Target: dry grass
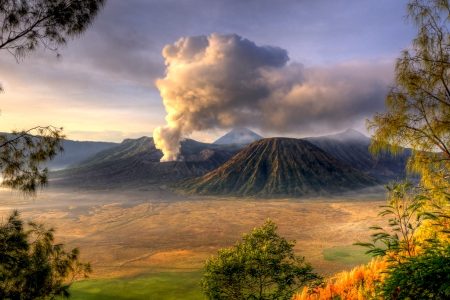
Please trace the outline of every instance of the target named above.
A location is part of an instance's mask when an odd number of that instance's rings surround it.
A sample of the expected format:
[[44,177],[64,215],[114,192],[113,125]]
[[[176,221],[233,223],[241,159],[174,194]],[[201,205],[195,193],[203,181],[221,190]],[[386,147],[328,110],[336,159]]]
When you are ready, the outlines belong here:
[[5,216],[14,208],[18,208],[25,218],[49,224],[57,229],[57,238],[72,247],[80,247],[83,259],[92,263],[94,270],[93,277],[103,278],[135,275],[152,271],[195,270],[201,268],[205,259],[216,252],[220,248],[230,246],[246,232],[270,218],[278,224],[280,233],[289,239],[297,241],[296,251],[305,256],[321,274],[332,274],[349,266],[338,261],[326,261],[323,257],[323,250],[330,247],[350,245],[358,240],[368,240],[368,226],[382,222],[377,217],[378,206],[384,203],[382,197],[365,201],[350,199],[266,200],[217,198],[180,198],[163,192],[105,193],[92,193],[47,190],[35,199],[25,199],[19,195],[4,191],[0,192],[0,217]]
[[370,263],[356,267],[350,271],[346,271],[336,274],[326,282],[324,286],[311,290],[305,288],[292,300],[327,300],[331,299],[354,300],[376,299],[376,287],[377,283],[382,282],[385,275],[383,272],[387,267],[386,261],[378,259],[374,259]]

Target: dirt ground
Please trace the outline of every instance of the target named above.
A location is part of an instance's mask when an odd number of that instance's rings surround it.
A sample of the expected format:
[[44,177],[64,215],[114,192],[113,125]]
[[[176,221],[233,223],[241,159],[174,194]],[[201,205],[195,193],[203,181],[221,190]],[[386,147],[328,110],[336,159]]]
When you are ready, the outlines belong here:
[[0,193],[0,220],[5,219],[12,209],[18,209],[26,219],[45,223],[55,228],[57,239],[71,247],[79,247],[83,260],[91,262],[94,272],[91,277],[101,278],[131,276],[149,272],[167,270],[173,271],[192,270],[201,268],[206,258],[216,253],[219,248],[233,245],[242,235],[270,218],[278,224],[280,234],[291,240],[297,240],[296,251],[305,257],[321,274],[330,274],[347,267],[338,262],[324,260],[322,252],[325,248],[350,245],[358,240],[364,241],[368,239],[370,233],[367,228],[375,224],[383,224],[382,219],[377,217],[378,207],[384,203],[383,195],[368,197],[364,196],[347,198],[307,199],[295,200],[291,199],[263,200],[254,199],[181,197],[165,192],[148,191],[126,192],[92,192],[61,190],[46,190],[40,193],[34,198],[29,198],[3,189]]

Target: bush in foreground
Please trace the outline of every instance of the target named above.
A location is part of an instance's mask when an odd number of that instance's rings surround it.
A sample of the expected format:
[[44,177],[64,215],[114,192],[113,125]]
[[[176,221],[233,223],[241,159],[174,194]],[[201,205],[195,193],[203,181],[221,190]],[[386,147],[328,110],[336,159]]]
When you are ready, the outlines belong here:
[[319,276],[314,273],[311,266],[305,262],[304,258],[296,256],[293,249],[295,242],[290,242],[277,234],[277,227],[270,219],[262,227],[254,229],[251,233],[244,235],[242,241],[238,242],[234,247],[220,250],[217,256],[210,259],[206,262],[205,271],[202,281],[202,285],[205,295],[210,299],[291,299],[295,291],[300,287],[319,279]]
[[410,258],[406,261],[399,264],[394,267],[389,269],[387,276],[381,288],[384,299],[450,299],[450,244],[444,247],[437,245],[435,247],[427,249],[423,254]]

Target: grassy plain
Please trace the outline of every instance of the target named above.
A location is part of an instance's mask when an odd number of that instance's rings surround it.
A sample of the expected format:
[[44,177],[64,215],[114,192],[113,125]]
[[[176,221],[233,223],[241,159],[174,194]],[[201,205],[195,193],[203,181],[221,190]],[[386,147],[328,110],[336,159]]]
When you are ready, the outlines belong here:
[[0,219],[6,217],[14,207],[20,210],[24,218],[49,224],[55,228],[57,239],[71,247],[80,247],[82,259],[91,262],[94,272],[89,280],[77,283],[71,288],[75,299],[202,299],[199,290],[200,271],[205,259],[216,253],[219,248],[231,246],[245,233],[270,218],[278,224],[280,233],[290,240],[297,240],[296,251],[310,262],[319,273],[327,275],[349,268],[364,261],[363,250],[355,249],[351,244],[358,240],[367,240],[370,233],[366,228],[375,224],[382,224],[382,219],[377,217],[378,206],[384,203],[383,196],[305,199],[299,200],[288,199],[264,200],[252,199],[192,197],[188,198],[177,196],[164,191],[96,192],[57,190],[46,190],[32,200],[8,191],[0,191]]
[[343,246],[336,246],[329,248],[323,249],[323,256],[325,260],[329,261],[333,261],[348,265],[349,267],[354,266],[360,264],[364,264],[370,261],[371,257],[364,253],[368,250],[359,246],[349,245],[345,245]]
[[182,299],[187,300],[204,299],[199,287],[199,283],[201,276],[201,272],[161,272],[153,274],[141,275],[136,277],[112,279],[97,279],[84,281],[75,283],[71,289],[71,299],[76,300],[124,300],[133,299],[141,300],[158,299],[175,300]]

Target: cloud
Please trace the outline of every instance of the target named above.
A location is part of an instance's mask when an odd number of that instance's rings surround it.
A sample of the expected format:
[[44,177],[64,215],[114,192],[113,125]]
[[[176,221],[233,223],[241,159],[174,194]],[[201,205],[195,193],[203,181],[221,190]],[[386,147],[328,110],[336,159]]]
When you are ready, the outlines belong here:
[[[276,45],[288,50],[292,60],[301,62],[307,66],[357,60],[388,58],[392,61],[404,47],[408,46],[415,32],[413,27],[404,22],[405,7],[407,0],[351,1],[259,0],[188,0],[135,0],[131,1],[109,0],[88,30],[61,49],[62,59],[56,59],[55,54],[49,51],[39,50],[19,64],[6,52],[0,55],[0,80],[6,92],[1,94],[3,115],[1,119],[3,130],[8,130],[13,123],[19,127],[44,122],[60,122],[67,130],[79,128],[83,129],[95,126],[95,130],[124,130],[132,132],[146,130],[150,133],[154,126],[163,122],[164,108],[153,81],[166,75],[161,49],[181,37],[218,32],[238,32],[250,39],[262,44]],[[11,109],[20,105],[25,108],[16,113],[17,118],[11,123],[6,123],[7,106]],[[328,130],[316,130],[320,126],[316,122],[308,134],[326,134]],[[86,122],[87,115],[98,114],[92,121]],[[366,71],[372,68],[374,64],[360,67]],[[274,132],[274,134],[292,134],[289,132]],[[104,114],[105,109],[115,111]],[[303,73],[312,68],[304,67]],[[297,136],[294,125],[291,130]]]
[[316,127],[332,129],[349,126],[352,120],[371,115],[375,111],[382,109],[384,96],[387,88],[388,67],[381,65],[378,69],[366,64],[351,63],[327,67],[306,68],[301,64],[293,62],[289,64],[289,58],[286,50],[271,46],[259,46],[249,40],[234,34],[230,35],[212,34],[208,36],[184,37],[163,49],[166,66],[166,77],[157,80],[156,85],[160,92],[167,113],[165,126],[154,130],[155,145],[164,152],[163,160],[177,160],[179,152],[180,140],[196,131],[229,128],[236,126],[248,126],[265,130],[285,132],[289,131],[293,132],[310,131]]

